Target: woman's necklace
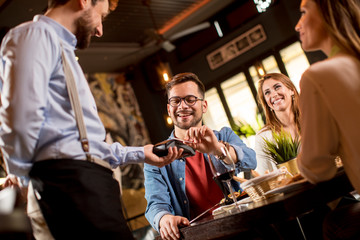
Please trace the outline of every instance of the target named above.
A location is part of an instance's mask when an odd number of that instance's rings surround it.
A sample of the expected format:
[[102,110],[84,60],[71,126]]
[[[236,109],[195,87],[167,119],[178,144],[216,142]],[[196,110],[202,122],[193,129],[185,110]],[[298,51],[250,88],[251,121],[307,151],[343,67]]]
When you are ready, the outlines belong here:
[[329,55],[329,58],[334,56],[339,53],[341,49],[336,45],[332,45],[334,46],[331,48],[331,51]]

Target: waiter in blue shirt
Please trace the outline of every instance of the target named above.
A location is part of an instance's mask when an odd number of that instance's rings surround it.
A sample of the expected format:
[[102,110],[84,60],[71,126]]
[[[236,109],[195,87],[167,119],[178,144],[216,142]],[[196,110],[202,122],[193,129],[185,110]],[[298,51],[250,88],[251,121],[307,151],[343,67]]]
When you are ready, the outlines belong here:
[[[74,50],[88,47],[92,36],[102,37],[103,31],[102,21],[117,4],[117,0],[49,0],[48,9],[44,15],[35,16],[33,21],[24,23],[9,31],[2,41],[0,52],[0,79],[2,83],[0,117],[1,124],[0,133],[0,145],[7,167],[8,172],[19,177],[21,186],[27,187],[30,173],[30,182],[50,230],[55,239],[127,239],[132,237],[122,216],[118,184],[112,177],[112,171],[102,166],[118,167],[118,165],[143,162],[161,167],[171,162],[182,154],[182,150],[171,148],[168,155],[160,158],[152,153],[152,144],[141,147],[123,147],[119,142],[110,145],[105,142],[105,129],[98,115],[96,105],[83,72],[75,57]],[[84,121],[89,149],[88,154],[88,161],[79,138],[79,132],[70,101],[64,71],[64,58],[67,63],[74,78]]]

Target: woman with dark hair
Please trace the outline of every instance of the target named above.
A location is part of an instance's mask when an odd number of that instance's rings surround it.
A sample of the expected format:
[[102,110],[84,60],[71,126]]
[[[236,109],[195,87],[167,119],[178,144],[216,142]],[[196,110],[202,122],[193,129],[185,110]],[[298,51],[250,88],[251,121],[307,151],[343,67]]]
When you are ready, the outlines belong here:
[[[312,183],[316,183],[328,180],[334,177],[338,169],[335,162],[336,156],[340,156],[345,171],[355,189],[360,193],[360,130],[359,126],[360,118],[360,13],[360,0],[302,0],[300,5],[301,17],[295,28],[299,33],[304,51],[311,51],[320,50],[326,54],[328,58],[312,65],[305,71],[300,82],[301,93],[300,100],[300,109],[303,115],[300,121],[302,128],[302,147],[297,162],[302,175]],[[360,205],[358,201],[357,203],[339,207],[329,215],[324,226],[324,232],[326,239],[360,239]]]
[[277,168],[276,166],[265,152],[264,147],[264,139],[273,140],[272,131],[279,132],[283,129],[287,132],[290,133],[293,139],[299,137],[300,131],[300,123],[299,125],[300,112],[298,107],[299,95],[297,90],[293,83],[286,75],[279,73],[271,73],[266,75],[259,81],[258,94],[258,98],[265,112],[266,118],[266,124],[257,134],[255,140],[255,149],[257,161],[258,162],[256,170],[258,173],[263,174],[267,170],[271,171]]

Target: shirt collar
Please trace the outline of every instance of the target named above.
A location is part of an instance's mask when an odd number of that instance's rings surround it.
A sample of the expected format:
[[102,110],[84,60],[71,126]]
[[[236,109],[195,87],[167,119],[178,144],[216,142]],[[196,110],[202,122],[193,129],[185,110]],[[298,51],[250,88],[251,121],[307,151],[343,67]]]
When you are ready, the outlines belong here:
[[175,138],[174,130],[173,129],[168,139]]
[[45,22],[46,23],[53,27],[55,31],[62,40],[75,48],[77,43],[77,41],[76,36],[63,26],[53,19],[43,15],[36,15],[33,19],[34,22],[39,21]]

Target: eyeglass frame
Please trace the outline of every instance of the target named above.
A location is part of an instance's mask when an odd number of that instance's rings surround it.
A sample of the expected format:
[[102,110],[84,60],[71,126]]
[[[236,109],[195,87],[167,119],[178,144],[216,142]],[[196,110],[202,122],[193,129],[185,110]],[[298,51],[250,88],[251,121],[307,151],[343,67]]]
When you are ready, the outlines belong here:
[[[177,107],[180,106],[181,102],[183,101],[186,105],[190,107],[190,106],[194,106],[197,102],[198,101],[204,101],[204,99],[197,97],[193,95],[188,95],[184,97],[181,97],[175,96],[168,99],[168,104],[173,107]],[[173,105],[170,103],[172,98],[180,99],[179,103],[177,105]],[[194,103],[192,104],[187,103],[186,98],[188,98],[189,97],[194,97],[195,99]]]

